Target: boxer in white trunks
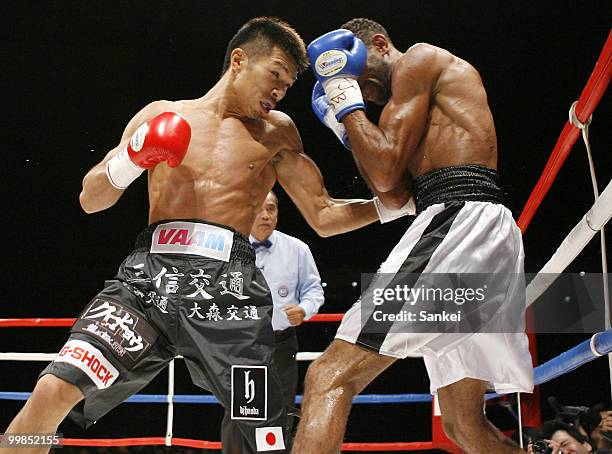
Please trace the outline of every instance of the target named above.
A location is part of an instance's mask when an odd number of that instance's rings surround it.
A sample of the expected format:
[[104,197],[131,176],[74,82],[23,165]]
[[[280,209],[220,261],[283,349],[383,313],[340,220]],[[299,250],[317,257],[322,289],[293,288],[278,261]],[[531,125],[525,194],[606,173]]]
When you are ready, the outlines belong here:
[[[313,91],[313,110],[350,150],[364,178],[374,190],[383,191],[410,189],[416,201],[417,217],[378,272],[391,276],[409,273],[487,273],[507,277],[507,290],[520,293],[524,258],[521,235],[509,210],[503,205],[497,170],[497,146],[495,129],[485,90],[478,72],[467,62],[438,47],[419,42],[402,53],[392,43],[387,32],[380,24],[368,19],[353,19],[337,30],[322,36],[309,45],[308,51],[312,67],[318,80]],[[526,335],[519,329],[524,323],[524,305],[520,309],[518,329],[501,332],[451,333],[411,332],[397,328],[394,322],[380,325],[386,330],[369,330],[376,322],[372,316],[363,317],[363,297],[347,312],[331,345],[321,357],[310,366],[306,378],[302,420],[299,426],[293,452],[327,454],[339,451],[353,397],[377,376],[399,358],[423,355],[430,378],[432,393],[438,395],[445,433],[467,453],[517,453],[524,452],[490,424],[483,412],[485,392],[489,386],[500,392],[532,392],[533,373]],[[384,106],[377,126],[366,118],[364,100]],[[497,318],[503,317],[505,308],[502,304]]]

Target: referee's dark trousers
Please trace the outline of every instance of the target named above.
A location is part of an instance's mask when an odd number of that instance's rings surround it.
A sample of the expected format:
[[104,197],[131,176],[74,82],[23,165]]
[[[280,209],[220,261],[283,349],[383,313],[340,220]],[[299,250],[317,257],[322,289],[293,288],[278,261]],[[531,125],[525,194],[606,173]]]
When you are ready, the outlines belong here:
[[[288,412],[288,416],[287,420],[288,424],[288,437],[292,439],[293,428],[295,425],[295,417],[290,415],[295,413],[295,398],[297,391],[298,369],[296,357],[299,348],[295,328],[290,327],[284,330],[275,331],[275,336],[276,346],[274,356],[274,361],[280,378],[283,400]],[[293,444],[291,439],[289,445]]]

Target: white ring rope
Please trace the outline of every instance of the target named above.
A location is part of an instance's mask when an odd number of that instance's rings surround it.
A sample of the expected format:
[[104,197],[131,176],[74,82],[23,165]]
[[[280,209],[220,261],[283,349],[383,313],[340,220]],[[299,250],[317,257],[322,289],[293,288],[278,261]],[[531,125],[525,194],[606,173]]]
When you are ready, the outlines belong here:
[[576,257],[584,248],[597,232],[599,232],[608,221],[612,215],[612,183],[609,183],[591,208],[571,231],[561,244],[557,250],[527,287],[527,306],[530,306],[552,283],[557,277],[552,273],[561,273]]
[[518,422],[519,434],[520,448],[522,449],[524,448],[523,435],[522,408],[521,401],[521,395],[519,391],[517,394],[517,406]]

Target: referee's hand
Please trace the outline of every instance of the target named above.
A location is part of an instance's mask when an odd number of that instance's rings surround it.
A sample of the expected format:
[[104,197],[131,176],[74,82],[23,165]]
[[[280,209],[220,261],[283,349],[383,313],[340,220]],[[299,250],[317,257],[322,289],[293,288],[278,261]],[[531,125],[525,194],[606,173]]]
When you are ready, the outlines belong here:
[[288,304],[282,308],[286,315],[289,321],[292,326],[296,326],[301,325],[303,321],[305,316],[305,310],[301,306],[293,304]]

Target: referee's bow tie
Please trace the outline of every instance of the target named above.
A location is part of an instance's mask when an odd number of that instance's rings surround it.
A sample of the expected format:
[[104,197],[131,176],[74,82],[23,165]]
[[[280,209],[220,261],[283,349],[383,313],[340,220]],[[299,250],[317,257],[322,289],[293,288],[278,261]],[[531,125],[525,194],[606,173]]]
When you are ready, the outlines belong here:
[[256,241],[253,242],[252,245],[255,248],[253,249],[257,249],[260,247],[270,248],[272,244],[272,242],[268,239],[265,240],[260,242]]

